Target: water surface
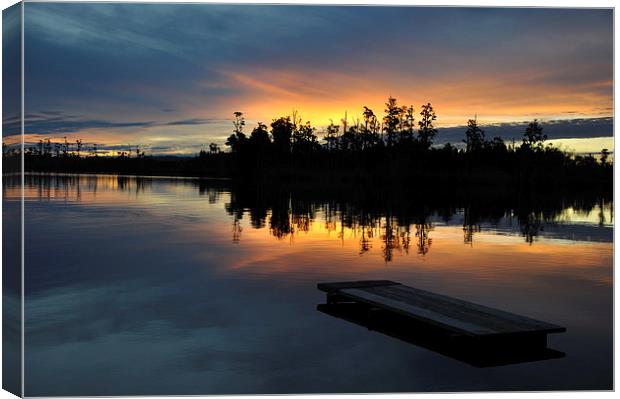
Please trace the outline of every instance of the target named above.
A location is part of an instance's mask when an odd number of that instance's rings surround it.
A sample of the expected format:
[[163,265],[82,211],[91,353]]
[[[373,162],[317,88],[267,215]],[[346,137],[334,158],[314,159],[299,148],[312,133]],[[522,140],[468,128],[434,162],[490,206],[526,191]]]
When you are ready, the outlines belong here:
[[[224,181],[130,178],[110,176],[31,176],[26,176],[25,234],[26,238],[26,395],[97,395],[346,392],[587,389],[612,389],[612,312],[613,206],[605,200],[562,198],[545,207],[508,204],[453,206],[448,201],[440,206],[379,206],[348,198],[312,199],[292,193],[240,188]],[[387,279],[566,326],[567,333],[550,335],[549,346],[566,354],[563,358],[482,369],[316,311],[325,298],[316,288],[317,282],[362,279]],[[18,198],[19,192],[5,182],[4,199]]]

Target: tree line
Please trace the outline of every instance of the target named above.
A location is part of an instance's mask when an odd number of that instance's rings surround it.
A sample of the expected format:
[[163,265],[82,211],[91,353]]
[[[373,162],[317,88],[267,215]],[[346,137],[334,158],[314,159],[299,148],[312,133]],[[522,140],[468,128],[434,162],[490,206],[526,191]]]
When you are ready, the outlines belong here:
[[[440,146],[434,144],[439,131],[436,126],[437,114],[431,103],[424,104],[416,111],[412,105],[400,105],[395,98],[389,96],[381,116],[365,105],[359,117],[345,117],[336,125],[332,120],[320,135],[309,121],[304,122],[297,112],[273,119],[269,125],[260,122],[249,132],[243,112],[234,112],[232,122],[233,130],[224,145],[231,151],[222,151],[219,145],[213,143],[193,157],[168,158],[148,155],[138,147],[116,151],[116,156],[100,156],[96,143],[88,151],[82,141],[53,143],[48,139],[26,149],[24,154],[26,170],[40,171],[89,172],[255,178],[279,178],[323,181],[327,179],[339,181],[360,181],[382,184],[417,184],[425,180],[449,183],[454,181],[491,182],[505,184],[537,183],[568,184],[579,183],[610,186],[613,177],[609,150],[603,149],[598,160],[593,155],[572,155],[546,143],[547,138],[541,123],[535,120],[528,124],[518,145],[507,145],[501,137],[487,138],[476,117],[468,121],[464,131],[462,149],[450,143]],[[4,148],[5,165],[14,163],[18,169],[18,152]]]
[[[362,119],[355,119],[350,124],[346,115],[341,121],[341,125],[335,125],[332,120],[325,130],[322,144],[309,120],[302,124],[302,119],[294,111],[292,116],[284,116],[273,120],[270,125],[271,131],[262,121],[252,130],[249,136],[244,133],[245,121],[242,112],[235,112],[233,122],[234,130],[225,143],[233,153],[242,153],[246,151],[265,151],[270,149],[279,155],[288,154],[299,155],[322,151],[339,152],[361,152],[384,148],[388,149],[405,148],[412,150],[429,150],[438,131],[434,124],[437,116],[430,102],[421,106],[420,119],[416,122],[413,106],[398,106],[396,98],[390,97],[386,103],[385,114],[381,119],[367,106],[363,106]],[[212,143],[209,149],[218,149],[217,145]]]
[[331,121],[320,136],[309,121],[304,123],[297,113],[273,119],[269,126],[261,121],[250,131],[246,130],[246,121],[242,112],[234,112],[233,131],[224,144],[231,150],[224,152],[213,142],[208,151],[202,150],[197,158],[208,169],[219,169],[238,176],[264,174],[272,176],[315,178],[328,175],[346,178],[369,178],[382,181],[391,180],[438,178],[477,179],[517,181],[611,179],[610,151],[602,149],[599,159],[591,155],[573,155],[549,144],[541,122],[533,120],[525,128],[519,144],[508,145],[501,137],[488,138],[475,117],[467,121],[461,148],[450,143],[440,146],[434,144],[438,131],[436,126],[437,114],[431,103],[423,104],[417,112],[412,105],[399,105],[395,98],[389,96],[382,115],[377,115],[370,107],[364,106],[360,117],[351,120],[345,115],[338,125]]
[[[317,134],[317,129],[312,126],[310,120],[304,123],[294,110],[293,115],[274,118],[269,127],[261,121],[247,136],[245,132],[246,121],[242,112],[234,112],[233,131],[225,143],[232,153],[257,152],[271,151],[279,156],[288,154],[301,155],[322,151],[335,152],[362,152],[380,149],[401,150],[412,152],[429,151],[438,132],[435,123],[437,116],[431,102],[421,106],[417,122],[413,106],[399,106],[395,98],[389,97],[385,105],[384,114],[380,119],[370,107],[364,106],[361,117],[350,122],[346,115],[338,126],[332,122],[324,129],[324,136],[321,141]],[[504,151],[509,149],[501,137],[486,138],[485,133],[475,118],[468,120],[464,133],[464,152],[478,154],[485,151]],[[525,129],[519,149],[526,151],[536,151],[553,150],[545,145],[547,138],[539,121],[535,119]],[[610,152],[604,148],[601,152],[601,163],[608,163]],[[220,153],[220,147],[215,143],[210,143],[208,153]],[[455,146],[449,143],[444,146],[450,149]],[[206,156],[207,152],[203,150],[200,155]]]
[[[88,145],[81,139],[77,139],[71,142],[67,140],[64,136],[62,141],[56,141],[52,142],[52,138],[40,139],[36,145],[29,145],[25,147],[24,154],[29,157],[44,157],[49,158],[53,157],[60,158],[79,158],[87,156],[96,157],[103,155],[109,156],[110,154],[120,158],[136,156],[137,158],[146,156],[146,152],[141,149],[139,145],[135,146],[127,145],[127,148],[115,151],[110,151],[105,149],[101,149],[100,145],[96,143],[92,143]],[[12,156],[20,155],[19,149],[15,148],[10,148],[3,142],[3,156],[7,157]]]

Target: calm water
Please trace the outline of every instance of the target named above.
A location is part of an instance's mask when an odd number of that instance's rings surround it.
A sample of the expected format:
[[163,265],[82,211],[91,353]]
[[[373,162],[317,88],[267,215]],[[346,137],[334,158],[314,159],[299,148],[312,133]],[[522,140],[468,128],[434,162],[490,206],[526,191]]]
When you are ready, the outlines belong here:
[[[104,176],[26,177],[26,196],[26,395],[85,395],[430,391],[495,390],[612,389],[612,298],[613,208],[607,201],[560,201],[544,209],[504,206],[427,208],[419,213],[367,208],[364,202],[325,199],[308,200],[284,193],[250,196],[224,182],[199,182],[186,179],[141,179]],[[565,358],[481,369],[317,311],[325,296],[316,289],[316,282],[360,279],[388,279],[566,326],[567,333],[550,335],[549,347],[566,353]],[[18,190],[5,183],[5,206],[12,207]]]

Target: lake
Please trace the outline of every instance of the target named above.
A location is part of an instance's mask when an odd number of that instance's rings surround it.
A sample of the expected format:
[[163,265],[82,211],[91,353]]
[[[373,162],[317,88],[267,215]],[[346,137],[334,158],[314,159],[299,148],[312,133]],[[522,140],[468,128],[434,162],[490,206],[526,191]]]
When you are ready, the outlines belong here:
[[[382,195],[379,201],[364,195],[307,194],[263,187],[248,187],[223,180],[206,180],[77,175],[25,176],[25,352],[25,395],[78,395],[410,392],[444,391],[612,389],[613,375],[613,203],[601,198],[555,198],[546,202],[518,200],[486,203],[468,199],[418,200]],[[494,367],[480,368],[317,311],[326,298],[315,286],[319,282],[384,278],[567,327],[567,333],[549,335],[549,347],[565,354],[562,358]],[[8,210],[18,206],[19,187],[6,180],[3,198]]]

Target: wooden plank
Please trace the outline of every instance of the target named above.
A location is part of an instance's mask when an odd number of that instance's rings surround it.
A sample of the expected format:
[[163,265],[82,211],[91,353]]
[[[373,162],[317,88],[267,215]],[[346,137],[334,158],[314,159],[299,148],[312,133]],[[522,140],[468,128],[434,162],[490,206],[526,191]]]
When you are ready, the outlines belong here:
[[494,332],[493,330],[474,324],[447,316],[437,312],[407,303],[388,298],[360,289],[344,289],[342,293],[353,298],[381,308],[383,308],[433,324],[447,328],[456,332],[462,332],[468,335],[477,335],[490,334]]
[[317,284],[317,288],[322,291],[330,293],[333,293],[342,289],[349,288],[365,288],[383,286],[398,285],[402,285],[399,283],[387,280],[365,280],[363,281],[353,281],[343,282],[325,283],[321,283]]
[[449,315],[458,319],[475,320],[479,323],[494,330],[499,333],[524,332],[528,331],[563,332],[565,328],[548,323],[512,313],[488,307],[459,299],[422,290],[407,286],[401,285],[397,287],[371,288],[370,292],[390,298],[424,307],[428,307],[437,312]]
[[384,280],[379,281],[366,281],[319,284],[319,288],[333,295],[347,298],[409,317],[467,336],[484,337],[507,335],[543,334],[567,331],[563,327],[477,304]]

